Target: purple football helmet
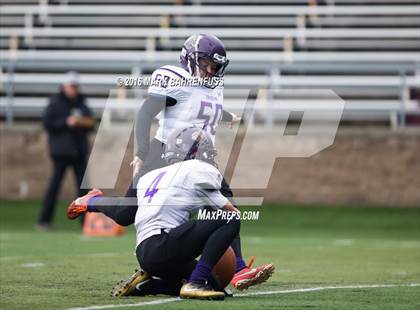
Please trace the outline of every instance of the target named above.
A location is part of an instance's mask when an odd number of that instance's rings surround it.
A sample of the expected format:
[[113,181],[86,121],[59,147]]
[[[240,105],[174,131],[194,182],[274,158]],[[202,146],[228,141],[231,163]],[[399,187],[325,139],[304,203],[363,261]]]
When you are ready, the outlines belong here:
[[217,152],[214,146],[211,138],[209,134],[199,127],[192,126],[187,128],[175,129],[169,136],[165,147],[164,158],[168,164],[172,164],[176,162],[184,161],[192,159],[198,159],[215,165],[214,159],[217,154]]
[[[199,67],[199,58],[205,58],[216,64],[216,69],[214,74],[211,74],[216,77],[223,77],[225,69],[229,62],[226,56],[226,51],[223,44],[216,36],[208,34],[191,35],[184,43],[180,57],[180,65],[192,75],[194,75],[197,67]],[[206,71],[203,67],[202,69]]]

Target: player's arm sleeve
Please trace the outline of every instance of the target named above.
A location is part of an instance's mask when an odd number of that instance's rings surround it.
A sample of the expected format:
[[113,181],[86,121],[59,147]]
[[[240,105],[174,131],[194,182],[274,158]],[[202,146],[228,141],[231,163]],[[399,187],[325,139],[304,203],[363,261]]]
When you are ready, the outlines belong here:
[[212,207],[216,209],[223,208],[229,201],[226,197],[221,194],[220,190],[210,189],[206,189],[200,188],[202,189],[198,189],[198,191],[201,195],[200,196],[203,200],[206,205],[210,205]]
[[144,161],[147,155],[149,150],[150,138],[150,134],[151,124],[154,117],[167,106],[172,106],[177,102],[174,98],[157,94],[149,93],[149,94],[139,111],[138,111],[136,119],[135,128],[137,146],[137,150],[136,155]]
[[232,114],[225,110],[223,110],[222,113],[222,117],[221,121],[226,122],[231,122],[233,118]]

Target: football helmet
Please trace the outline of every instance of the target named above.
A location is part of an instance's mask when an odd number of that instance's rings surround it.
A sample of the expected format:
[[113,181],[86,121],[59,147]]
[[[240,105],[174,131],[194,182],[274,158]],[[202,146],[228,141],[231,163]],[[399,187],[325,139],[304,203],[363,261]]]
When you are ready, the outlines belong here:
[[207,71],[206,69],[200,66],[199,59],[203,58],[215,64],[215,73],[208,73],[212,77],[218,77],[220,78],[224,76],[224,72],[229,62],[227,58],[225,48],[223,44],[216,36],[208,34],[200,34],[191,36],[186,40],[183,46],[180,57],[180,65],[192,75],[196,75],[197,67],[201,68],[202,70]]
[[198,159],[215,165],[214,159],[217,154],[217,152],[214,146],[210,135],[200,128],[192,126],[180,129],[177,129],[168,136],[167,143],[165,148],[164,157],[168,164],[193,159]]

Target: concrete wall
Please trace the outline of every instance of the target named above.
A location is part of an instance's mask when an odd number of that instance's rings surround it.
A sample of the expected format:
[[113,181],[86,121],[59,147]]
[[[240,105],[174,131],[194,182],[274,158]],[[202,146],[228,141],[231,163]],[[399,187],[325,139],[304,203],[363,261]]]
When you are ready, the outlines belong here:
[[[333,145],[320,153],[309,158],[280,158],[276,161],[266,190],[237,190],[237,194],[254,195],[263,194],[266,202],[319,203],[336,204],[364,204],[398,206],[420,206],[420,133],[410,130],[392,132],[387,129],[340,130]],[[0,188],[0,198],[15,199],[39,199],[43,196],[51,171],[50,163],[47,154],[46,137],[38,124],[27,126],[16,126],[12,128],[1,127],[0,156],[1,177]],[[275,132],[265,132],[263,136],[260,130],[249,135],[252,147],[246,150],[248,157],[257,161],[261,158],[261,153],[276,145]],[[131,172],[128,164],[132,156],[132,144],[129,145],[115,188],[106,192],[110,194],[123,194],[129,182]],[[62,199],[71,199],[75,194],[73,173],[68,172],[60,194]],[[222,130],[218,142],[219,150],[223,149],[223,144],[228,140]],[[244,179],[251,176],[238,174]],[[221,157],[226,159],[226,155],[221,151]]]

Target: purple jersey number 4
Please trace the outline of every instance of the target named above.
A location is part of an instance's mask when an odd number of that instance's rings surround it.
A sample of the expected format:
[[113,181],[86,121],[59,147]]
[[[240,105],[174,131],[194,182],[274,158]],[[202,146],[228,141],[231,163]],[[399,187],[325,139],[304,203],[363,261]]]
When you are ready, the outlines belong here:
[[166,171],[162,171],[164,172],[159,173],[152,182],[146,190],[144,197],[149,197],[148,202],[149,203],[151,203],[151,201],[154,195],[158,192],[158,187],[157,189],[158,184],[166,173]]

